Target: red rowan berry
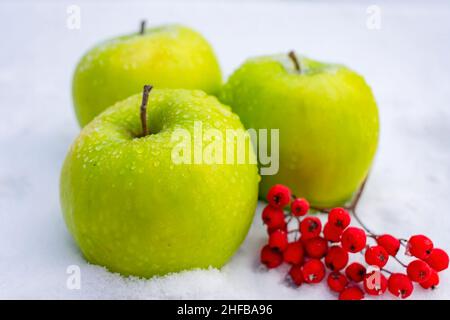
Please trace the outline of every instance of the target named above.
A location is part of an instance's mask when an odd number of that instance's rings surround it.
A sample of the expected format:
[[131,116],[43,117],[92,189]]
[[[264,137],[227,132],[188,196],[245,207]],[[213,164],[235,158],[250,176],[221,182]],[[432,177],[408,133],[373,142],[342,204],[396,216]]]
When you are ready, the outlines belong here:
[[381,272],[380,270],[376,270],[369,273],[364,276],[363,283],[364,288],[365,292],[369,294],[370,295],[382,295],[387,289],[388,284],[388,280],[386,278]]
[[348,282],[347,278],[341,273],[339,272],[333,272],[328,275],[327,282],[328,285],[331,290],[337,292],[342,292],[345,288],[347,286]]
[[438,248],[434,248],[431,252],[430,254],[425,260],[431,268],[432,268],[436,271],[442,271],[448,268],[449,264],[449,257],[445,251],[443,250]]
[[349,259],[348,252],[343,249],[342,247],[338,246],[333,246],[331,247],[330,247],[326,256],[325,257],[325,263],[328,268],[333,271],[338,271],[344,268],[347,264]]
[[383,268],[386,264],[387,263],[389,258],[389,254],[387,252],[382,246],[376,245],[377,246],[372,246],[366,249],[365,254],[365,261],[370,265],[374,265],[380,267],[378,268]]
[[296,198],[291,204],[291,211],[292,215],[298,217],[306,215],[308,211],[310,206],[307,200],[302,198]]
[[323,264],[320,260],[316,259],[312,259],[305,262],[305,263],[302,267],[303,278],[306,283],[317,283],[321,282],[325,275],[325,268]]
[[419,283],[424,289],[435,289],[439,284],[439,278],[438,273],[434,270],[432,268],[430,277],[426,281]]
[[343,248],[349,252],[354,253],[361,251],[365,246],[366,244],[366,236],[365,231],[361,229],[356,227],[348,227],[343,233],[341,239],[341,243]]
[[289,188],[283,185],[279,184],[272,186],[267,195],[267,200],[271,206],[282,209],[283,208],[287,205],[288,205],[291,199],[291,192]]
[[283,253],[284,261],[291,264],[300,264],[303,262],[304,256],[304,251],[302,243],[298,241],[287,244],[287,247]]
[[302,270],[302,267],[299,265],[294,265],[290,268],[289,273],[289,275],[292,281],[295,285],[299,286],[304,282],[304,278]]
[[364,297],[364,292],[357,286],[353,286],[345,289],[341,292],[339,296],[339,300],[362,300]]
[[393,273],[395,274],[391,274],[388,280],[388,290],[395,296],[400,297],[404,299],[410,296],[413,291],[413,284],[409,278],[405,274],[397,273]]
[[343,232],[343,229],[336,227],[328,222],[327,222],[324,227],[323,233],[326,240],[333,242],[337,242],[341,241],[341,237]]
[[269,236],[274,232],[279,230],[283,231],[287,233],[287,224],[282,225],[284,226],[273,228],[269,228],[268,226],[267,231],[267,232]]
[[347,277],[351,280],[355,282],[362,282],[366,273],[366,267],[363,265],[357,262],[353,262],[346,268],[345,272]]
[[329,212],[328,217],[328,223],[336,227],[343,229],[347,228],[350,224],[351,218],[349,214],[345,209],[338,207],[334,208]]
[[322,228],[321,222],[319,218],[315,217],[307,217],[302,220],[300,224],[300,228],[299,228],[303,239],[305,240],[317,237],[319,236]]
[[275,229],[282,228],[286,225],[284,213],[282,209],[275,208],[271,206],[267,205],[264,209],[262,213],[262,219],[269,229]]
[[280,230],[276,230],[269,235],[269,246],[274,249],[279,249],[277,250],[283,251],[287,248],[288,244],[288,240],[286,231]]
[[396,256],[400,247],[400,243],[399,239],[396,238],[391,235],[387,234],[386,234],[376,237],[377,244],[381,246],[386,250],[388,254],[392,256]]
[[430,255],[433,248],[433,242],[427,237],[423,235],[414,235],[408,240],[406,254],[411,255],[422,260],[427,258]]
[[314,238],[305,240],[304,244],[306,253],[309,257],[319,259],[323,258],[326,254],[328,250],[328,243],[324,238],[320,237],[319,237]]
[[281,252],[275,249],[272,249],[269,245],[265,245],[262,249],[261,251],[260,258],[261,262],[268,268],[275,268],[279,266],[283,261],[283,257]]
[[410,279],[415,282],[419,282],[419,283],[429,280],[427,279],[431,276],[432,270],[429,265],[425,262],[421,260],[415,260],[411,262],[410,262],[407,267],[407,274],[409,278]]

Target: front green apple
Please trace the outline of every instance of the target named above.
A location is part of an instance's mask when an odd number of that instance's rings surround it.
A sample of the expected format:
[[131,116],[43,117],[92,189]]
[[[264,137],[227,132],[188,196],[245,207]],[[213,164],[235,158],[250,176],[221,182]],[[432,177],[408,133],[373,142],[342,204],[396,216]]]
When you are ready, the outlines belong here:
[[219,64],[209,43],[198,33],[189,28],[177,25],[168,25],[143,31],[109,40],[98,45],[88,52],[78,64],[73,77],[73,97],[76,114],[80,125],[84,126],[103,110],[118,101],[122,100],[139,91],[144,83],[150,83],[158,88],[173,88],[200,89],[209,94],[215,94],[219,91],[221,84],[221,74]]
[[302,57],[296,58],[295,54],[261,57],[248,60],[230,77],[221,94],[221,100],[232,107],[247,128],[262,129],[279,129],[279,174],[262,176],[260,187],[260,195],[265,196],[272,185],[279,183],[289,186],[297,196],[305,197],[316,207],[327,207],[341,205],[352,196],[367,174],[376,151],[379,131],[378,114],[376,103],[369,87],[361,76],[345,67],[340,65],[322,63]]
[[179,142],[173,139],[174,132],[181,129],[194,134],[195,123],[201,123],[204,130],[213,129],[220,133],[230,130],[244,130],[239,118],[215,98],[198,91],[175,89],[154,89],[149,96],[147,117],[149,134],[143,137],[139,111],[142,95],[136,95],[115,104],[97,117],[83,129],[71,147],[63,166],[60,185],[61,206],[67,226],[87,260],[121,274],[149,277],[192,268],[220,267],[229,260],[247,234],[257,203],[259,177],[256,164],[249,162],[241,164],[200,163],[194,164],[174,163],[173,150]]

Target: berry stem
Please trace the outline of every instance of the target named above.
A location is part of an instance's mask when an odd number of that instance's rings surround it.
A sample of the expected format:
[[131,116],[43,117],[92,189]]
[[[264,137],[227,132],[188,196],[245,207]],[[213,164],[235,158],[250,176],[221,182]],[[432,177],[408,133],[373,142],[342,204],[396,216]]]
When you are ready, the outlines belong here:
[[140,26],[140,30],[139,34],[142,35],[144,34],[146,25],[146,20],[142,20]]
[[366,185],[369,175],[368,174],[362,183],[355,197],[349,207],[346,208],[349,210],[350,210],[354,211],[356,208],[360,200]]
[[399,239],[401,245],[406,248],[407,246],[407,244],[408,240],[404,239]]
[[300,233],[299,228],[301,221],[302,220],[298,217],[295,217],[295,219],[297,222],[297,229],[295,229],[299,232],[295,233],[295,241],[297,241],[300,237]]
[[[393,259],[397,261],[400,265],[406,268],[408,266],[400,260],[400,259],[395,256],[392,256]],[[376,236],[372,234],[367,234],[367,237],[369,237],[375,240],[377,239],[377,236]],[[403,239],[399,239],[401,244],[401,240],[405,240]]]
[[293,50],[288,53],[289,58],[292,60],[292,61],[297,72],[301,74],[302,72],[300,65],[300,64],[294,51]]
[[[376,237],[376,234],[364,224],[357,214],[356,209],[359,202],[363,193],[368,177],[368,175],[367,175],[360,187],[356,195],[350,205],[344,207],[344,209],[348,210],[354,217],[364,230],[371,236]],[[310,209],[317,211],[321,213],[327,214],[329,213],[331,209],[329,208],[322,208],[311,206]],[[292,196],[295,198],[295,195]]]
[[293,218],[291,215],[286,223],[286,225],[289,225],[290,221],[291,222]]
[[[359,224],[366,232],[368,237],[370,237],[376,240],[378,236],[370,229],[367,226],[360,218],[357,213],[357,207],[360,201],[366,185],[369,176],[368,174],[363,181],[356,195],[350,204],[350,205],[343,207],[347,210],[352,214],[355,219]],[[328,214],[331,209],[329,208],[322,208],[311,206],[310,209],[317,211],[321,213]],[[406,268],[407,266],[400,260],[396,256],[392,257],[401,265]],[[408,241],[405,239],[399,239],[402,246],[406,247]],[[295,57],[295,52],[294,54],[292,50],[289,54],[290,58]],[[294,195],[291,196],[295,199],[297,197]],[[292,52],[292,57],[290,56]]]
[[389,274],[390,275],[394,273],[388,270],[383,268],[383,269],[380,270]]
[[399,259],[395,256],[392,257],[402,266],[406,268],[408,266],[405,264]]
[[150,85],[144,85],[143,89],[142,102],[140,108],[140,115],[143,132],[142,136],[144,136],[148,135],[147,120],[147,108],[148,98],[149,94],[153,87]]
[[[362,184],[350,206],[347,207],[347,210],[349,210],[357,221],[361,226],[368,234],[368,236],[376,240],[377,237],[375,233],[370,230],[361,220],[357,214],[356,212],[356,208],[360,200],[366,184],[368,178],[368,174]],[[394,260],[396,260],[399,264],[405,268],[408,266],[405,264],[395,256],[393,256]],[[404,246],[406,246],[404,243],[408,241],[404,239],[400,239],[400,243]]]
[[354,210],[349,210],[357,221],[361,226],[371,237],[376,238],[376,237],[375,233],[370,230],[361,220],[358,215],[357,216],[356,210],[352,209]]
[[370,235],[376,237],[376,234],[367,227],[362,221],[359,217],[356,210],[357,206],[359,203],[367,182],[368,178],[369,175],[367,175],[360,187],[355,197],[349,206],[346,207],[347,210],[351,212],[354,217],[364,230]]

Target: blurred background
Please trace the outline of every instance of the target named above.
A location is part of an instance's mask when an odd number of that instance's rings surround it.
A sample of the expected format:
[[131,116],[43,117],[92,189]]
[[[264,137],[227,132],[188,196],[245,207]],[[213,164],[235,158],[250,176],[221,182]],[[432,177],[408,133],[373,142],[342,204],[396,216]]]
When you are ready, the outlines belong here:
[[[62,162],[70,144],[79,132],[71,101],[71,78],[77,62],[88,49],[104,39],[137,31],[141,20],[146,19],[149,27],[167,23],[182,23],[197,29],[211,42],[219,59],[225,78],[247,58],[252,56],[285,52],[291,49],[315,59],[346,64],[363,75],[373,90],[380,109],[381,134],[379,148],[366,192],[361,202],[360,217],[373,229],[405,237],[418,233],[428,234],[438,246],[450,251],[450,221],[448,215],[450,196],[450,3],[445,1],[209,1],[71,1],[0,1],[0,298],[262,298],[323,299],[336,298],[323,285],[294,289],[283,283],[286,270],[265,271],[258,268],[258,251],[264,240],[264,229],[259,222],[260,206],[248,238],[233,260],[221,270],[192,271],[150,280],[126,279],[85,263],[66,230],[59,206],[58,179]],[[432,292],[417,289],[412,298],[450,298],[449,274],[443,273],[441,288]],[[83,284],[80,290],[71,290],[66,286],[68,268],[72,265],[80,266]],[[71,23],[70,16],[75,10],[81,14],[78,26]]]

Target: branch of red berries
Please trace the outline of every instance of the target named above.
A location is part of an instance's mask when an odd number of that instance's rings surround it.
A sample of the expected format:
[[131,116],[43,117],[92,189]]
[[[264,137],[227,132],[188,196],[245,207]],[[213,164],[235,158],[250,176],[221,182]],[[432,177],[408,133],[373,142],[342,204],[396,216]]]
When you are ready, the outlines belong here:
[[[424,289],[435,289],[439,283],[439,272],[448,268],[449,258],[445,251],[434,247],[433,242],[425,235],[413,235],[408,240],[397,238],[389,234],[378,235],[369,230],[358,217],[356,209],[365,186],[365,180],[350,206],[325,209],[310,207],[308,200],[294,196],[288,187],[279,184],[272,187],[267,194],[268,204],[261,214],[269,236],[268,243],[261,250],[261,262],[268,268],[276,268],[284,262],[290,264],[289,278],[294,285],[299,286],[304,283],[313,284],[321,282],[326,277],[326,268],[330,270],[327,279],[328,287],[334,292],[339,293],[339,300],[359,300],[364,298],[365,293],[372,295],[381,295],[388,291],[396,297],[408,298],[414,289],[413,282],[419,283]],[[395,273],[385,268],[390,256],[405,269],[406,273]],[[417,258],[406,265],[397,257],[402,245],[405,249],[404,254]],[[306,216],[310,210],[328,214],[328,221],[323,227],[320,219],[315,216]],[[356,262],[349,263],[349,254],[363,253],[366,265]],[[351,226],[351,214],[363,228]],[[287,230],[293,223],[297,226],[293,229]],[[367,245],[368,239],[373,241],[374,245]],[[358,283],[362,283],[362,289]]]

